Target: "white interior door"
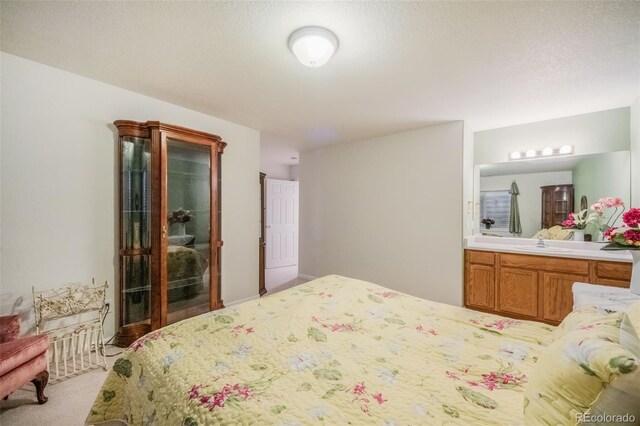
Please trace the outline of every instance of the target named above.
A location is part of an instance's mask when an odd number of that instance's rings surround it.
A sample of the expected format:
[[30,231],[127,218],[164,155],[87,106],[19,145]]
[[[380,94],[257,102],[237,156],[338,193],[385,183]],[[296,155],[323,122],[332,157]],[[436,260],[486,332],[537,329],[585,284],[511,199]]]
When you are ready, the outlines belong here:
[[297,265],[298,259],[298,181],[267,179],[266,200],[266,268],[274,268]]

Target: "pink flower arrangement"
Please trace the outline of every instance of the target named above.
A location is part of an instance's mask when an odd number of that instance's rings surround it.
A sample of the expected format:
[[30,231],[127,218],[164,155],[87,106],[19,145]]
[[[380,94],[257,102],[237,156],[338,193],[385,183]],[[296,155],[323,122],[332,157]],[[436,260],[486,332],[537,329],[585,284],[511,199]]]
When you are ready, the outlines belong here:
[[638,208],[633,208],[623,214],[623,222],[629,227],[638,227],[640,224],[640,209]]
[[602,250],[630,249],[640,249],[640,208],[631,208],[626,213],[622,214],[622,218],[624,226],[618,228],[614,227],[608,229],[604,234],[605,239],[611,242],[606,246]]
[[588,210],[585,209],[577,213],[570,213],[565,221],[562,222],[562,226],[566,228],[581,229],[585,228],[587,224],[587,218]]
[[624,207],[624,203],[621,198],[605,197],[598,200],[595,204],[591,206],[591,209],[597,211],[601,211],[605,208],[611,208]]
[[[622,198],[606,197],[600,199],[589,208],[593,211],[589,216],[587,220],[588,223],[595,223],[599,230],[605,232],[616,223],[625,210],[625,205]],[[605,224],[603,222],[605,209],[610,209],[612,208],[616,209],[612,213],[608,218]]]

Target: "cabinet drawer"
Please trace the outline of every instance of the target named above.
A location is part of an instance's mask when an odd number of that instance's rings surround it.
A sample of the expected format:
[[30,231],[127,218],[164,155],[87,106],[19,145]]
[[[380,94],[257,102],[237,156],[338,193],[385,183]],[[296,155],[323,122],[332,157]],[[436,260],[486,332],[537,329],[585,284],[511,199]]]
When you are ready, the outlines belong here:
[[470,263],[490,265],[494,265],[495,261],[495,253],[491,252],[467,250],[468,260],[469,258]]
[[500,264],[507,267],[520,268],[535,270],[544,270],[562,273],[568,273],[589,276],[589,262],[586,260],[581,260],[543,256],[508,254],[502,254],[500,258],[501,260]]
[[630,280],[624,281],[626,280],[619,280],[603,278],[596,278],[594,284],[609,286],[623,288],[629,288],[630,284]]
[[613,280],[630,282],[631,278],[632,264],[623,263],[619,262],[612,262],[598,261],[596,265],[596,274],[597,278]]

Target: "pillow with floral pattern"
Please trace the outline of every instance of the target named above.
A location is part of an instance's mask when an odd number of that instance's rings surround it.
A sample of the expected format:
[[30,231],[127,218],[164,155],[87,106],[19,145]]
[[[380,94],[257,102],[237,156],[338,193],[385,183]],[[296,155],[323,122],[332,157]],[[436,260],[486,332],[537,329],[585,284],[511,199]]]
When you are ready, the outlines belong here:
[[621,377],[638,371],[638,359],[620,343],[620,325],[625,314],[621,312],[611,313],[605,317],[600,313],[595,312],[590,321],[585,314],[577,321],[567,326],[564,334],[558,336],[540,356],[525,388],[524,413],[525,423],[530,425],[549,424],[577,424],[593,405],[607,385]]

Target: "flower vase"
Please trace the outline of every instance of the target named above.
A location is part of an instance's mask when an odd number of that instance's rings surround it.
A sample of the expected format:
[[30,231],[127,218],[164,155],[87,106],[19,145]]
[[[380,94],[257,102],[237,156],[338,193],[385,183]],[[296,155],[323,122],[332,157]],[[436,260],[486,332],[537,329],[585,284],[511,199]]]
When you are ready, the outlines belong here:
[[185,223],[179,222],[177,222],[173,224],[174,231],[173,235],[180,236],[184,235],[186,234]]
[[574,229],[573,232],[573,240],[576,241],[584,241],[585,236],[585,232],[584,229]]
[[629,250],[632,256],[632,260],[633,264],[632,271],[630,287],[630,292],[637,295],[640,295],[640,250]]

